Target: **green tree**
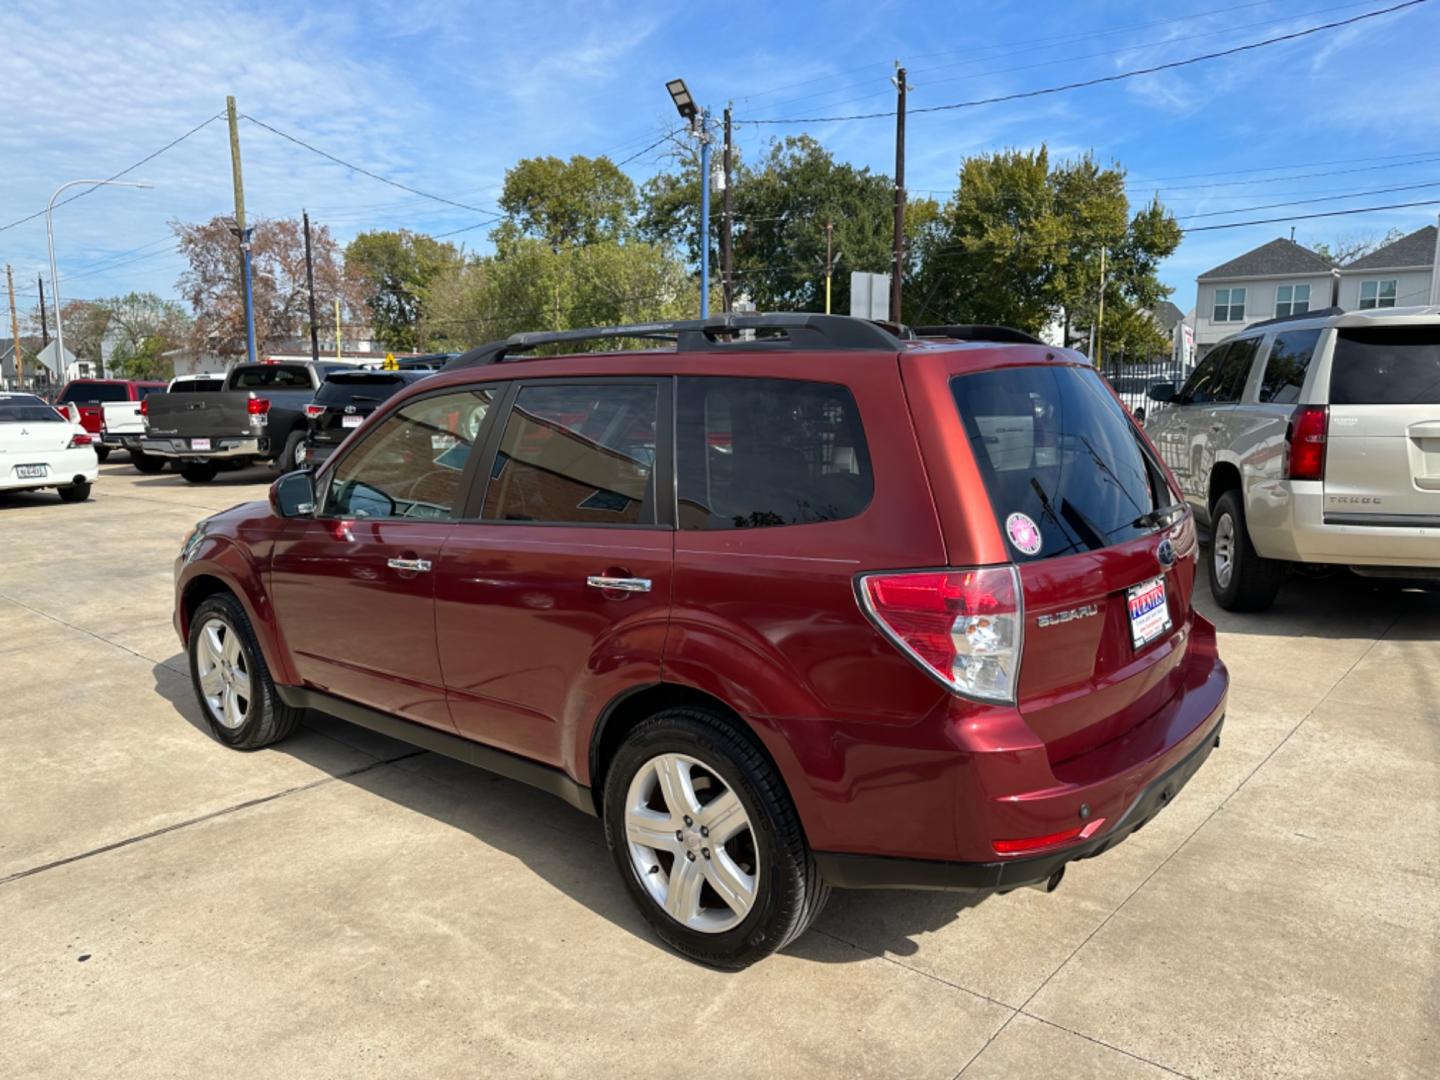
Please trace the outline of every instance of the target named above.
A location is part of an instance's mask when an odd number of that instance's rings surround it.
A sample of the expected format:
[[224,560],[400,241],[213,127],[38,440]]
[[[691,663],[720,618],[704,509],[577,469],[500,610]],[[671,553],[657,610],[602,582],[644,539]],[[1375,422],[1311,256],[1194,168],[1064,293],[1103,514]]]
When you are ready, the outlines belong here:
[[181,346],[189,331],[190,320],[179,305],[161,298],[153,293],[133,293],[97,302],[108,314],[106,337],[114,342],[109,365],[112,373],[123,378],[153,379],[173,376],[173,364],[164,358],[166,353]]
[[377,339],[389,350],[412,351],[418,349],[423,338],[424,291],[435,278],[460,264],[461,256],[455,245],[406,230],[385,230],[360,233],[346,247],[344,253],[344,273],[364,295]]
[[507,172],[499,204],[508,218],[494,234],[498,245],[525,237],[541,239],[554,250],[573,244],[592,244],[602,240],[623,239],[630,231],[632,215],[637,207],[634,183],[607,157],[591,158],[575,154],[568,162],[554,156],[524,159]]

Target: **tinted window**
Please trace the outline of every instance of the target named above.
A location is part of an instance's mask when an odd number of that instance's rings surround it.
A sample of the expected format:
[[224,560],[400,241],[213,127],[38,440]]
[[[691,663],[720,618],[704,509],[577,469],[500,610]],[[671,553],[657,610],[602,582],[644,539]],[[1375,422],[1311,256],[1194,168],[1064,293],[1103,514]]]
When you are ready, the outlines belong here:
[[213,378],[181,381],[176,383],[170,387],[169,393],[212,392],[222,390],[224,385],[224,377],[217,376]]
[[1238,402],[1242,395],[1261,338],[1253,337],[1232,342],[1213,380],[1211,388],[1211,401],[1218,404]]
[[428,397],[405,405],[383,421],[340,464],[332,476],[324,512],[327,516],[381,518],[446,518],[459,509],[464,496],[459,482],[492,396],[488,389]]
[[1180,393],[1180,401],[1184,404],[1206,404],[1212,400],[1211,393],[1212,385],[1219,367],[1229,350],[1229,344],[1220,344],[1200,361],[1187,380]]
[[65,422],[56,410],[38,397],[31,395],[15,395],[0,398],[0,422]]
[[1440,404],[1440,325],[1423,327],[1393,327],[1338,330],[1331,370],[1330,400],[1331,404]]
[[1016,560],[1025,561],[1110,546],[1151,532],[1156,526],[1141,517],[1172,501],[1158,466],[1144,451],[1125,412],[1092,370],[1059,365],[1011,368],[960,376],[952,380],[953,393],[998,522]]
[[59,400],[63,403],[68,402],[86,403],[97,402],[117,402],[130,400],[128,387],[122,383],[96,383],[73,384],[67,387]]
[[1258,401],[1285,404],[1297,402],[1311,358],[1320,335],[1319,329],[1279,333],[1273,341],[1262,379]]
[[407,384],[407,380],[397,373],[367,372],[362,374],[346,374],[329,378],[321,386],[314,397],[317,402],[328,404],[365,403],[371,404],[383,401]]
[[312,384],[308,368],[300,365],[259,365],[237,368],[232,374],[231,389],[262,389],[309,388]]
[[854,398],[843,386],[814,382],[756,378],[696,378],[679,379],[677,464],[680,527],[686,529],[729,529],[802,524],[837,520],[858,515],[872,499],[873,481],[865,439]]
[[164,392],[167,387],[163,384],[157,385],[137,385],[135,388],[137,399],[142,400],[151,393]]
[[653,474],[656,444],[657,390],[654,384],[533,385],[522,388],[509,415],[484,501],[483,518],[490,520],[584,524],[654,524]]

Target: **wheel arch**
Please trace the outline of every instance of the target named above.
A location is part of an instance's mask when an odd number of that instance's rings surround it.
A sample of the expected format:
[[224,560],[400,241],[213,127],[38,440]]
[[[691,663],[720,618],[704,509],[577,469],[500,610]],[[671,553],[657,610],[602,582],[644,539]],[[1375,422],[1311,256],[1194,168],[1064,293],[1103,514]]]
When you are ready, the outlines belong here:
[[[177,595],[177,629],[184,643],[188,643],[193,614],[205,600],[222,592],[231,596],[241,605],[259,643],[266,664],[277,684],[297,682],[268,596],[261,587],[254,565],[231,544],[216,538],[207,538],[202,544],[198,558],[188,567]],[[227,565],[239,561],[238,568]]]
[[1228,460],[1220,460],[1215,463],[1209,476],[1206,505],[1212,519],[1215,506],[1222,495],[1229,490],[1241,490],[1243,500],[1243,483],[1242,474],[1238,463]]

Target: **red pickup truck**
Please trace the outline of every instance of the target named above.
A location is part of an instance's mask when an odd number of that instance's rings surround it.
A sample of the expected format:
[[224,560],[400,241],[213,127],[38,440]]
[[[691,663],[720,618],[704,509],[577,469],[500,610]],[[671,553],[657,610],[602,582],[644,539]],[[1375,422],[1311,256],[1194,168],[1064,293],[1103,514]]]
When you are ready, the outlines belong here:
[[96,452],[101,462],[108,457],[110,448],[99,444],[98,438],[102,433],[104,419],[103,404],[109,402],[139,401],[152,392],[165,390],[165,381],[103,379],[75,379],[67,383],[56,400],[56,405],[75,404],[80,412],[80,422],[86,431],[97,437]]

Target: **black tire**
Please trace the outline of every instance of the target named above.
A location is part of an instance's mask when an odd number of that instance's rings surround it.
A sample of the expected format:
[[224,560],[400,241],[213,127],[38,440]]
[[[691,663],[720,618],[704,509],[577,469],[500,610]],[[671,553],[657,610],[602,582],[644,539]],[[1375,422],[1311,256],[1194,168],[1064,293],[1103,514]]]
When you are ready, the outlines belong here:
[[95,445],[95,450],[98,461],[102,463],[106,461],[110,453],[110,449],[102,445]]
[[[235,749],[252,750],[271,745],[291,735],[303,720],[304,710],[289,707],[280,700],[252,627],[242,606],[229,593],[219,593],[201,602],[191,619],[187,648],[192,684],[204,719],[217,740]],[[217,710],[207,700],[200,670],[202,648],[200,638],[217,622],[223,629],[220,636],[221,643],[228,643],[230,634],[234,634],[241,660],[234,665],[238,680],[235,686],[244,688],[244,713],[241,722],[230,726],[216,717]]]
[[85,501],[90,497],[92,486],[89,481],[72,484],[58,488],[57,492],[62,501],[69,503],[76,503]]
[[[605,778],[603,815],[607,842],[628,892],[658,935],[675,950],[701,963],[723,969],[738,970],[793,942],[814,922],[829,896],[829,886],[822,879],[806,843],[797,812],[778,772],[752,741],[719,714],[701,708],[679,707],[665,710],[642,722],[629,734],[611,762]],[[643,881],[632,859],[625,823],[627,799],[633,779],[655,758],[662,754],[681,754],[700,763],[701,772],[710,771],[737,796],[749,820],[748,835],[759,863],[753,904],[737,925],[718,932],[696,930],[671,917]]]
[[210,460],[202,462],[186,462],[181,467],[181,475],[188,483],[207,483],[214,479],[218,472],[218,465]]
[[283,475],[301,468],[303,463],[297,459],[303,451],[305,436],[304,430],[294,430],[287,437],[282,450],[275,462],[274,468],[277,475]]
[[132,464],[137,471],[146,474],[155,474],[161,472],[165,468],[166,458],[147,454],[133,449],[130,454]]
[[[1212,595],[1219,606],[1226,610],[1240,612],[1255,612],[1265,610],[1273,604],[1284,574],[1284,561],[1266,559],[1257,554],[1249,537],[1240,490],[1231,489],[1221,495],[1212,513],[1208,576]],[[1228,574],[1223,564],[1228,558]]]

